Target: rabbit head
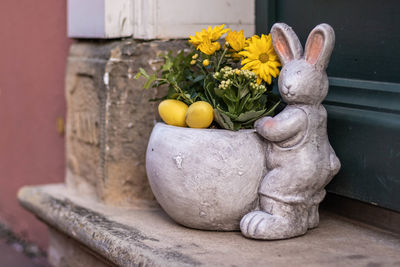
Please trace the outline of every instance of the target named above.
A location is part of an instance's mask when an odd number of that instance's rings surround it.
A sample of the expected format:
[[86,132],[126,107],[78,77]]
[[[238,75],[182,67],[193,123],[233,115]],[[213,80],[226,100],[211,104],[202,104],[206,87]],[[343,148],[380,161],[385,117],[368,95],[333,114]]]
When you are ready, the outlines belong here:
[[283,66],[279,78],[278,84],[279,90],[284,101],[289,104],[319,104],[323,101],[327,94],[329,85],[326,69],[334,46],[335,38],[334,30],[327,24],[321,24],[315,27],[309,35],[306,43],[304,55],[302,46],[297,36],[294,32],[291,27],[283,23],[277,23],[272,26],[271,32],[272,42],[276,52],[280,59]]

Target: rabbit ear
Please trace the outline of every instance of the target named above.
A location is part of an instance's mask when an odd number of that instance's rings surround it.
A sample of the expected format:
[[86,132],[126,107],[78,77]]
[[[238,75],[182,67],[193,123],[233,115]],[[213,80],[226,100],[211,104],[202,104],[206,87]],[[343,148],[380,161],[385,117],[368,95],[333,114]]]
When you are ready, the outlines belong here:
[[272,41],[274,48],[280,59],[282,64],[284,65],[291,61],[295,59],[300,59],[303,53],[303,49],[299,40],[297,36],[290,26],[283,23],[275,23],[271,29],[271,35]]
[[335,40],[335,34],[333,29],[330,25],[326,24],[318,24],[312,31],[309,35],[306,43],[305,50],[305,60],[309,63],[315,66],[320,69],[325,69],[328,65],[331,54],[334,46]]

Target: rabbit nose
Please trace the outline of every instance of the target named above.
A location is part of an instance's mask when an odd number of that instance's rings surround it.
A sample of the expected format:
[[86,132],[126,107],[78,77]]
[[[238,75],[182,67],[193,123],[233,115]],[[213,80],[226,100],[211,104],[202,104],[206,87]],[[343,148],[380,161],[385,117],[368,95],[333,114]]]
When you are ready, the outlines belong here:
[[291,85],[284,85],[283,90],[282,90],[284,94],[288,94],[289,92],[290,87],[291,89]]

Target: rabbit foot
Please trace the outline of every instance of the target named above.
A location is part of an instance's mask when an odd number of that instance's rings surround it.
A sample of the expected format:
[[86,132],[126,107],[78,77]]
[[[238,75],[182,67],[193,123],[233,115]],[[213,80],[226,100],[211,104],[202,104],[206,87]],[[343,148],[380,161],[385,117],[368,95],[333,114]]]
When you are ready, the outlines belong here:
[[270,214],[262,211],[254,211],[245,215],[242,219],[240,223],[241,232],[245,236],[249,238],[269,240],[282,239],[289,238],[305,234],[307,230],[307,225],[297,223],[296,224],[297,220],[293,219]]
[[319,224],[319,218],[318,205],[314,205],[310,207],[308,218],[308,229],[312,229],[317,227]]

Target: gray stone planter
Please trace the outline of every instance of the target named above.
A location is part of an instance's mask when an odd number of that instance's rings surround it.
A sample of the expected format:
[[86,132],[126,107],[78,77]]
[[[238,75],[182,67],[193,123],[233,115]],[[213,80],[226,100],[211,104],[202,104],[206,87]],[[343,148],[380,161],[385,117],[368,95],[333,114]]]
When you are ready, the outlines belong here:
[[238,230],[241,217],[258,206],[258,197],[257,193],[261,178],[265,176],[265,143],[254,130],[241,130],[236,132],[232,131],[215,129],[196,129],[171,126],[159,122],[154,128],[149,141],[146,157],[146,168],[151,187],[156,198],[167,214],[177,222],[188,227],[209,230]]

